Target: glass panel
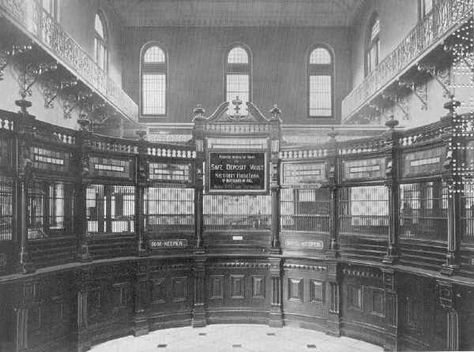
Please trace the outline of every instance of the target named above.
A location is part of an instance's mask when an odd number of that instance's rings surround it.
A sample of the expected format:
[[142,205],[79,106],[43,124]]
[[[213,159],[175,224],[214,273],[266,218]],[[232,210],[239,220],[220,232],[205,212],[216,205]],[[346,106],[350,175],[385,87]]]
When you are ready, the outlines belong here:
[[328,75],[311,75],[309,85],[309,99],[310,109],[309,107],[310,116],[321,116],[328,117],[332,116],[332,77]]
[[126,232],[128,233],[135,232],[134,226],[135,214],[135,186],[112,186],[110,197],[110,206],[111,232],[117,233]]
[[104,26],[101,18],[99,14],[96,14],[95,19],[95,29],[96,33],[100,38],[105,39],[105,35]]
[[447,236],[447,221],[448,191],[444,182],[439,181],[435,182],[428,182],[408,184],[401,184],[400,189],[400,238],[411,238],[437,240],[446,240]]
[[248,54],[246,50],[241,47],[236,47],[229,51],[228,58],[227,62],[230,64],[248,64],[249,62]]
[[281,216],[281,229],[284,231],[296,231],[329,232],[329,212],[330,208],[329,197],[329,191],[326,189],[281,189],[281,196],[280,206]]
[[144,63],[164,63],[166,59],[165,60],[165,55],[162,49],[157,46],[153,46],[149,48],[145,51],[144,58]]
[[384,235],[388,234],[389,216],[388,189],[384,186],[365,186],[361,187],[342,188],[340,194],[340,233],[375,235]]
[[12,240],[13,200],[13,181],[9,178],[0,175],[0,241]]
[[143,74],[142,81],[142,113],[145,115],[165,115],[166,111],[166,74],[162,73],[154,73],[152,74]]
[[380,32],[380,21],[378,17],[377,16],[374,20],[374,21],[371,28],[371,41],[372,41],[377,37]]
[[467,184],[467,182],[464,186],[464,191],[462,195],[462,199],[463,209],[461,217],[462,222],[463,234],[463,241],[470,242],[474,242],[474,184]]
[[65,226],[65,186],[61,182],[56,184],[49,185],[49,229],[56,230],[64,230]]
[[149,187],[145,193],[145,227],[147,231],[158,231],[160,232],[169,231],[194,230],[194,190],[183,188],[165,188]]
[[232,196],[222,195],[205,195],[204,200],[203,207],[204,227],[206,231],[225,230],[252,229],[257,230],[270,229],[271,223],[271,196],[257,195]]
[[105,218],[104,214],[105,208],[105,189],[103,185],[91,185],[87,187],[86,194],[86,207],[87,225],[88,223],[87,232],[91,233],[104,232],[105,230]]
[[28,187],[28,220],[27,224],[28,228],[28,239],[32,239],[43,238],[47,236],[44,232],[44,208],[46,195],[44,185],[38,182],[32,182]]
[[246,104],[249,100],[249,74],[227,74],[226,85],[226,101],[230,102],[228,113],[231,115],[235,115],[237,112],[235,107],[232,103],[232,101],[238,98],[242,103],[239,108],[238,114],[243,115],[247,115],[248,113]]
[[317,48],[311,52],[310,59],[310,64],[331,64],[331,56],[328,50],[324,48]]

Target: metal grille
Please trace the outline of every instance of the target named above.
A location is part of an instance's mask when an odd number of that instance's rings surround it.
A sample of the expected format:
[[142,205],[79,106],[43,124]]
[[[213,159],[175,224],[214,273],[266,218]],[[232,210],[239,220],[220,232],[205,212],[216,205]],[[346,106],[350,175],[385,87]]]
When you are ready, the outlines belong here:
[[87,218],[88,224],[88,232],[93,233],[129,233],[134,232],[135,210],[135,188],[132,186],[91,185],[87,188],[86,195]]
[[217,195],[204,195],[203,213],[204,229],[210,231],[227,230],[253,229],[257,230],[270,229],[271,223],[271,197],[263,195],[243,195],[239,196]]
[[462,240],[468,242],[474,242],[474,184],[464,184],[464,191],[462,195],[462,201],[463,209],[461,217],[462,228],[463,230],[463,235]]
[[389,217],[388,189],[384,186],[364,186],[358,187],[342,188],[340,194],[340,209],[339,213],[340,229],[340,233],[379,235],[384,235],[388,233]]
[[44,231],[45,213],[45,208],[46,190],[44,184],[37,182],[29,183],[28,190],[28,239],[32,239],[45,238],[46,235]]
[[280,218],[282,231],[301,231],[324,232],[329,232],[329,216],[330,212],[329,191],[326,189],[282,189],[280,201]]
[[167,231],[190,230],[194,229],[194,189],[178,188],[163,188],[149,187],[145,193],[144,200],[145,228],[149,231]]
[[12,240],[13,200],[13,183],[11,179],[4,176],[0,176],[0,241],[5,241]]
[[434,182],[425,182],[400,185],[400,238],[411,238],[437,240],[441,240],[445,241],[447,238],[447,219],[448,197],[448,190],[444,182],[438,181]]

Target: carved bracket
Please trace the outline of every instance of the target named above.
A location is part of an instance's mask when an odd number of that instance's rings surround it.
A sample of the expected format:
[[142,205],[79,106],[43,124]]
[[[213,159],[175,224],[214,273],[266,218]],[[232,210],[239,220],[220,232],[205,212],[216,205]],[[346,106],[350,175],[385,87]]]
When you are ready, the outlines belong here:
[[408,105],[406,101],[406,99],[401,98],[395,93],[393,92],[389,93],[387,92],[382,94],[382,98],[389,101],[394,105],[396,106],[402,111],[404,120],[409,120]]
[[62,80],[58,82],[51,80],[47,81],[43,86],[43,94],[45,102],[44,106],[47,110],[54,107],[53,101],[61,94],[61,92],[65,89],[77,86],[78,82],[77,79],[74,78],[69,80]]
[[38,80],[43,74],[57,70],[58,66],[56,62],[49,62],[51,63],[28,64],[22,68],[21,65],[18,69],[19,74],[18,77],[18,83],[20,87],[20,95],[23,99],[27,96],[31,96],[32,94],[31,88]]
[[13,45],[9,48],[0,50],[0,81],[4,80],[3,79],[3,72],[10,62],[12,57],[19,54],[26,52],[32,49],[32,45],[30,44],[26,44],[28,45]]
[[451,90],[447,87],[450,85],[450,73],[448,69],[441,71],[437,69],[435,65],[431,64],[427,64],[419,63],[417,66],[418,71],[427,73],[441,86],[444,91],[444,96],[447,97],[451,96],[452,94]]
[[427,110],[427,86],[426,84],[422,85],[416,85],[415,82],[407,80],[401,80],[398,82],[399,86],[410,89],[411,92],[419,99],[422,104],[421,110]]
[[438,292],[439,302],[440,304],[443,308],[451,310],[451,309],[455,309],[455,303],[454,292],[453,288],[452,283],[443,281],[438,281]]

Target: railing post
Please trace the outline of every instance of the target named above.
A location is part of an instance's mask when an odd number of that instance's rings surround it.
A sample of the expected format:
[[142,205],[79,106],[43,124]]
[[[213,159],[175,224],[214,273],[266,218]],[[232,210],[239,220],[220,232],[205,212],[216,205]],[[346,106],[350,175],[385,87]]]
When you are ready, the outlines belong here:
[[22,110],[19,114],[20,116],[17,123],[17,137],[15,142],[16,166],[15,164],[16,175],[14,192],[15,206],[14,212],[15,218],[14,228],[16,229],[16,239],[18,251],[18,264],[17,271],[24,273],[34,272],[34,268],[28,250],[28,184],[33,179],[32,161],[30,148],[28,140],[31,139],[34,117],[30,115],[22,106]]
[[398,179],[399,161],[398,134],[395,130],[395,126],[398,126],[398,121],[394,120],[393,117],[387,121],[386,126],[390,128],[386,135],[388,140],[390,141],[386,150],[386,180],[385,184],[388,189],[389,197],[389,228],[387,252],[383,259],[383,263],[388,264],[393,264],[398,259],[399,253],[398,245],[399,231],[400,204],[399,197],[399,183]]
[[456,308],[455,295],[455,290],[452,282],[443,281],[437,280],[438,288],[438,296],[439,302],[442,308],[446,310],[447,323],[446,338],[446,349],[450,351],[455,351],[459,350],[459,318],[458,313]]
[[193,137],[194,144],[196,151],[196,157],[194,167],[194,187],[195,191],[194,196],[194,210],[195,216],[194,220],[195,224],[195,251],[198,255],[204,253],[203,232],[203,191],[204,193],[203,180],[205,170],[203,169],[205,160],[203,127],[206,119],[204,116],[205,110],[199,105],[193,110],[194,117],[193,122],[194,122]]
[[328,145],[328,153],[327,172],[329,184],[330,200],[329,226],[330,240],[329,252],[331,257],[335,258],[339,247],[338,242],[338,188],[337,184],[338,180],[337,174],[338,162],[337,156],[338,152],[336,137],[338,134],[334,129],[327,134],[330,138]]
[[146,131],[140,130],[136,132],[139,137],[138,154],[136,159],[137,165],[136,169],[137,171],[135,189],[135,233],[137,237],[137,252],[138,256],[145,256],[149,253],[144,223],[145,223],[144,204],[144,200],[145,188],[147,184],[148,174],[148,162],[146,157],[147,153],[147,147],[145,139]]
[[151,284],[149,276],[150,268],[150,264],[148,259],[144,258],[139,261],[136,265],[136,272],[134,286],[134,312],[132,329],[134,336],[141,336],[147,334],[149,331],[149,327],[147,314],[147,310],[150,304],[151,298],[150,296],[151,292]]
[[395,271],[391,268],[382,268],[384,292],[384,304],[385,316],[388,328],[387,327],[384,349],[384,351],[398,351],[399,327],[399,311],[398,300]]
[[463,142],[461,134],[461,127],[457,120],[456,108],[461,104],[452,95],[450,101],[444,104],[444,108],[449,111],[447,115],[442,118],[442,121],[448,121],[450,125],[449,131],[447,137],[447,152],[444,166],[446,171],[443,177],[448,187],[448,218],[447,249],[446,260],[441,269],[441,274],[452,275],[459,266],[458,257],[458,251],[460,246],[461,234],[461,206],[462,178],[457,168],[461,166],[462,160],[462,148]]
[[271,125],[271,140],[270,161],[269,165],[270,169],[270,181],[271,203],[271,247],[271,251],[274,253],[281,253],[280,233],[280,194],[281,190],[280,181],[280,161],[279,156],[281,140],[281,110],[275,105],[270,111],[272,117],[270,121]]
[[194,295],[192,323],[192,327],[203,327],[207,324],[206,320],[205,303],[205,269],[206,257],[202,254],[196,254],[194,261],[193,269],[194,283]]
[[75,280],[77,293],[77,312],[76,351],[78,352],[82,352],[90,350],[91,345],[88,334],[88,292],[90,284],[91,278],[91,267],[80,268],[80,269],[75,272],[76,276]]
[[88,244],[87,233],[88,220],[87,219],[87,203],[86,199],[87,193],[87,183],[85,180],[89,174],[89,162],[88,149],[86,145],[86,140],[90,133],[88,129],[90,121],[84,118],[82,118],[77,121],[80,125],[80,130],[78,133],[76,141],[79,145],[79,153],[78,157],[79,161],[77,164],[78,170],[78,181],[76,186],[75,203],[75,228],[77,229],[78,237],[78,259],[82,262],[86,262],[91,260]]
[[338,267],[338,263],[335,261],[328,264],[327,294],[329,298],[328,303],[329,306],[328,309],[327,328],[326,333],[333,336],[340,336],[341,317],[340,308],[341,297],[340,292],[340,280]]
[[269,318],[269,327],[283,327],[284,323],[283,324],[282,289],[282,262],[280,258],[275,258],[270,258],[270,269],[271,291],[271,302]]

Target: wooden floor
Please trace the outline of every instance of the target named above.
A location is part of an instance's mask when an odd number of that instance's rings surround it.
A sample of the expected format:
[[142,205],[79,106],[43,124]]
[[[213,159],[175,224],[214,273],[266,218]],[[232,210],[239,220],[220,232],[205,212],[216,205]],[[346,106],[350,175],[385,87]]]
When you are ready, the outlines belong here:
[[197,352],[201,351],[212,352],[294,352],[309,351],[328,352],[381,352],[383,348],[365,342],[345,337],[333,337],[320,332],[309,330],[289,327],[279,328],[270,328],[266,326],[254,325],[226,325],[212,325],[202,328],[194,328],[190,327],[169,329],[156,331],[144,336],[137,338],[130,336],[110,341],[93,347],[91,352],[175,352]]

